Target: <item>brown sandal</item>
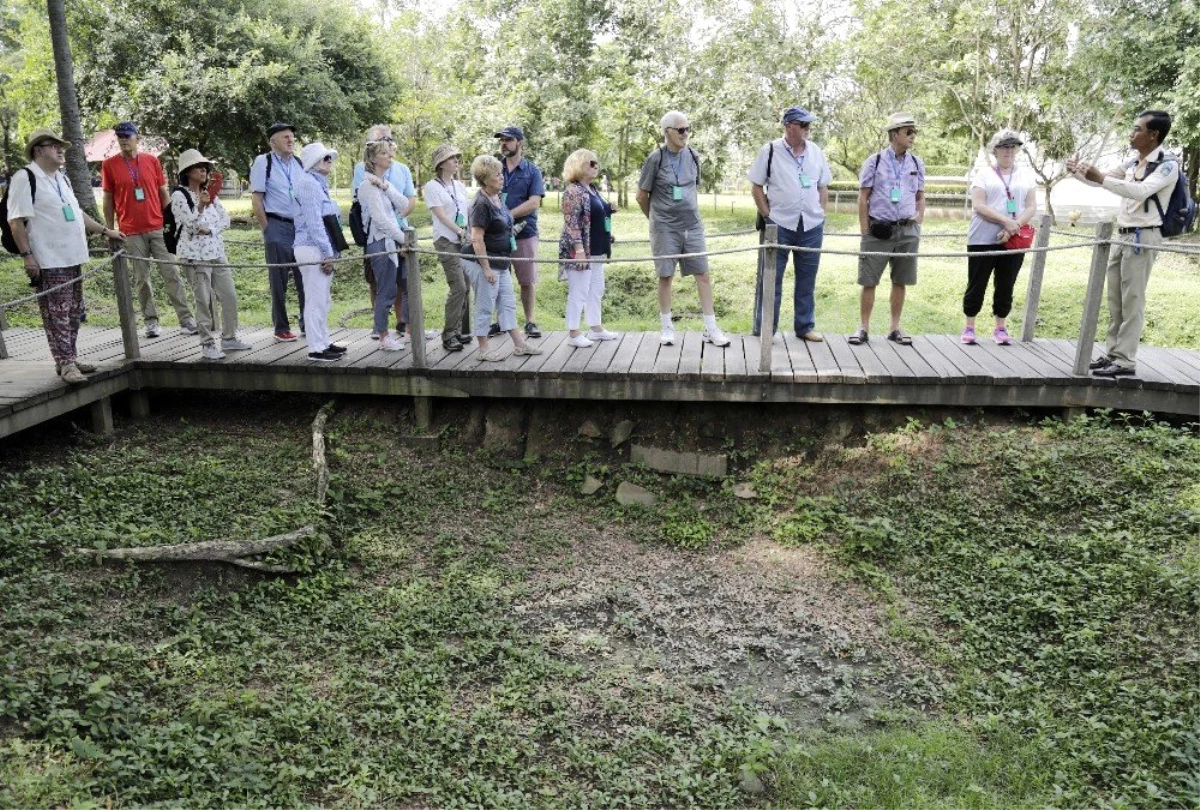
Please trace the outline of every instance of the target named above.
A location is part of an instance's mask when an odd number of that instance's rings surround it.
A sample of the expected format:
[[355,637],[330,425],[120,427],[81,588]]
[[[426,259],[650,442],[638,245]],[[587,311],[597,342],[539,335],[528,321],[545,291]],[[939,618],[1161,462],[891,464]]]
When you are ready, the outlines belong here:
[[867,330],[860,328],[857,332],[847,338],[848,343],[852,345],[860,345],[869,341],[869,336]]

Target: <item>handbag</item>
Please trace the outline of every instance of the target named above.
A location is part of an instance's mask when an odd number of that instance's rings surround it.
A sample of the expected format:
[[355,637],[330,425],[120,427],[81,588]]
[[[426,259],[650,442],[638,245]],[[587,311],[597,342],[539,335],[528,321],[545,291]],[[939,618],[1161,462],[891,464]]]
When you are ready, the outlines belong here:
[[1021,250],[1026,249],[1032,246],[1036,232],[1034,227],[1030,224],[1026,224],[1021,227],[1019,231],[1007,240],[1004,244],[1005,248],[1011,250]]
[[343,233],[340,218],[334,214],[329,214],[322,217],[324,226],[331,244],[334,249],[340,253],[349,249]]

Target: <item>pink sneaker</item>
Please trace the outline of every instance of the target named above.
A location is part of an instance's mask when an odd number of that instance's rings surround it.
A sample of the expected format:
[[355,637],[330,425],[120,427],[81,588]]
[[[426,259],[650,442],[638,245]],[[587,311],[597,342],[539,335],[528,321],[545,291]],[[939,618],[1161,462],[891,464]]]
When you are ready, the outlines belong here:
[[998,345],[1010,345],[1012,341],[1010,335],[1004,327],[997,327],[993,333],[993,338]]
[[961,337],[961,342],[966,345],[975,345],[977,341],[975,329],[971,325],[964,328]]

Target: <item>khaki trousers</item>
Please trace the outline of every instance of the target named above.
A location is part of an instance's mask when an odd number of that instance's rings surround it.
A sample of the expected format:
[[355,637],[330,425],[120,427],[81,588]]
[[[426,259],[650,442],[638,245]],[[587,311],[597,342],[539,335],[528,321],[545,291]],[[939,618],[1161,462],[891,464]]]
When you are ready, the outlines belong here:
[[[1153,249],[1162,244],[1162,236],[1157,228],[1141,230],[1139,251],[1134,245],[1112,245],[1106,275],[1107,299],[1110,321],[1106,337],[1107,355],[1119,366],[1130,368],[1136,367],[1136,355],[1145,320],[1145,294],[1152,266],[1158,252]],[[1136,234],[1113,234],[1119,241],[1133,243]]]
[[201,345],[214,344],[216,337],[213,332],[216,321],[214,303],[219,304],[221,311],[221,339],[235,339],[238,325],[238,314],[236,293],[231,271],[227,265],[215,262],[187,261],[183,263],[188,275],[196,307],[196,321]]
[[152,257],[160,262],[171,262],[168,264],[159,263],[155,265],[164,283],[168,298],[177,315],[181,325],[192,322],[193,318],[187,302],[185,291],[177,270],[175,257],[167,251],[161,230],[127,236],[124,245],[133,268],[134,287],[145,324],[157,323],[159,319],[149,275],[151,262],[144,260]]

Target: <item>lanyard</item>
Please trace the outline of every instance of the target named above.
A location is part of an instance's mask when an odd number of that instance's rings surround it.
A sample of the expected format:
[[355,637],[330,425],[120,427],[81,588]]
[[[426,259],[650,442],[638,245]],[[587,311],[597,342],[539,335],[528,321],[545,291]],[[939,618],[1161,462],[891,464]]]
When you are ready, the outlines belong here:
[[455,209],[455,218],[457,219],[460,213],[460,209],[456,186],[454,185],[448,187],[441,179],[439,176],[436,180],[449,194],[454,203]]
[[140,187],[140,152],[131,164],[129,160],[122,155],[123,162],[133,181],[135,187]]
[[807,155],[807,150],[797,158],[789,147],[787,151],[790,156],[792,156],[797,166],[798,172],[798,176],[804,176],[804,166]]
[[896,156],[893,150],[889,149],[889,160],[893,173],[893,188],[900,191],[902,184],[902,171],[907,158],[907,152],[901,157],[897,164]]
[[60,173],[56,171],[53,178],[56,186],[56,190],[61,202],[65,205],[69,204],[67,200],[63,195],[61,191],[60,178]]
[[1008,200],[1014,200],[1010,185],[1015,173],[1015,166],[1010,169],[1009,177],[1006,181],[999,167],[993,167],[995,172],[1003,184]]
[[[682,163],[683,155],[683,151],[682,149],[671,158],[671,166],[675,180],[675,185],[680,186],[681,185],[679,173]],[[670,150],[666,150],[670,155]]]
[[268,155],[269,160],[274,159],[281,164],[281,169],[287,179],[289,190],[289,196],[294,197],[291,160],[286,163],[282,160],[277,159],[273,152]]

